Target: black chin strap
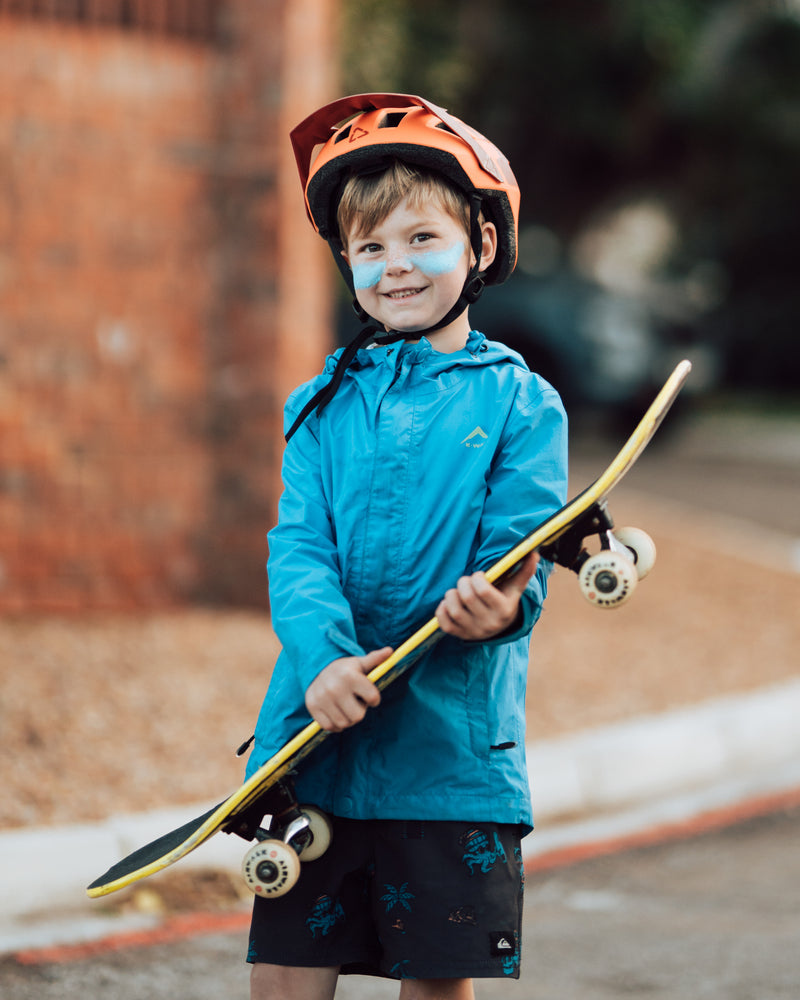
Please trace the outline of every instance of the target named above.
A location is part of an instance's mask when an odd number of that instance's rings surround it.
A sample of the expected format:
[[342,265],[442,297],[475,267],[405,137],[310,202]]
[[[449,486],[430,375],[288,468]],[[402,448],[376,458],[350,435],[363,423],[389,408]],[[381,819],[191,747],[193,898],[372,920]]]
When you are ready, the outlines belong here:
[[[479,269],[482,251],[482,233],[480,222],[481,197],[474,192],[470,197],[470,244],[475,261],[468,274],[458,299],[447,313],[435,324],[420,331],[406,332],[390,331],[379,334],[383,327],[363,310],[357,300],[352,301],[354,308],[361,321],[367,323],[342,351],[330,380],[309,400],[298,415],[285,437],[287,443],[315,408],[319,416],[338,390],[346,371],[360,349],[370,343],[390,344],[412,336],[416,339],[447,326],[457,318],[480,297],[485,284],[483,276]],[[352,277],[335,245],[331,242],[331,249],[345,279],[352,290]]]
[[378,336],[380,328],[376,323],[372,322],[360,331],[344,349],[338,360],[330,380],[309,400],[298,415],[285,437],[287,443],[309,415],[316,409],[319,416],[338,390],[346,371],[360,349],[370,343],[389,344],[405,338],[406,333],[391,332]]

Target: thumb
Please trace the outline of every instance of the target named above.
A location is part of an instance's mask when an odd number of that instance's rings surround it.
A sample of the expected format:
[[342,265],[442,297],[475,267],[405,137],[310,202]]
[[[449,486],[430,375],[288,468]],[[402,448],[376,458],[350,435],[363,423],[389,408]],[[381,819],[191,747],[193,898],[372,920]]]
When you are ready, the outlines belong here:
[[384,647],[382,649],[371,651],[360,658],[361,666],[364,674],[368,674],[373,669],[382,663],[390,656],[393,651],[391,647]]
[[499,590],[507,596],[514,594],[522,595],[529,581],[536,571],[539,563],[539,553],[534,550],[522,560],[515,571],[498,582],[497,586]]

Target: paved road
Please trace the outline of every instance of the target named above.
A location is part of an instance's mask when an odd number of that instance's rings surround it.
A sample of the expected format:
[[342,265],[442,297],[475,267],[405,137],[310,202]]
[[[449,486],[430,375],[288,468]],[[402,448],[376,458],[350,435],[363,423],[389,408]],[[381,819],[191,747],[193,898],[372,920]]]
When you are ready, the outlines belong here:
[[[694,509],[748,520],[752,523],[800,538],[800,416],[772,417],[765,414],[694,413],[671,424],[669,416],[663,429],[643,455],[630,475],[627,485],[658,497],[685,503]],[[594,436],[585,428],[571,440],[572,473],[571,486],[577,487],[600,471],[605,461],[611,458],[624,434]]]
[[[521,1000],[605,1000],[622,997],[673,1000],[795,1000],[800,994],[800,873],[800,808],[692,839],[646,848],[530,876],[526,896],[525,937],[522,978],[518,984],[495,981],[478,985],[479,1000],[517,997]],[[0,960],[0,995],[5,1000],[76,1000],[110,995],[117,1000],[173,1000],[178,997],[236,1000],[247,996],[247,972],[243,964],[243,933],[195,938],[167,946],[149,947],[110,953],[85,961],[22,967],[13,959]],[[336,1000],[383,1000],[398,995],[395,984],[352,977],[342,983]]]

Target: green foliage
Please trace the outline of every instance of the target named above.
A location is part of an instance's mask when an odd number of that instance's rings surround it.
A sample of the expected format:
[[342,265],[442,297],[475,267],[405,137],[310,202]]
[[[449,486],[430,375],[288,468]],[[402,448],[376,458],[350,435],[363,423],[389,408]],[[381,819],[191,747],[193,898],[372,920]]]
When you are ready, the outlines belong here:
[[469,6],[448,0],[345,0],[343,5],[342,60],[346,92],[388,92],[419,93],[440,104],[456,104],[466,85],[469,70],[459,32],[460,9]]
[[[491,137],[508,154],[523,190],[523,221],[548,224],[566,239],[580,231],[595,212],[640,195],[657,198],[675,216],[682,238],[674,264],[685,268],[709,257],[720,263],[729,277],[730,300],[715,318],[719,338],[732,347],[732,368],[747,368],[752,347],[784,356],[798,326],[800,303],[794,289],[794,249],[800,239],[800,6],[793,0],[492,0],[344,0],[343,77],[348,91],[387,90],[422,94],[443,105]],[[800,387],[800,366],[766,360],[762,368]],[[742,344],[742,362],[736,362],[736,344]],[[758,324],[768,317],[766,339]]]

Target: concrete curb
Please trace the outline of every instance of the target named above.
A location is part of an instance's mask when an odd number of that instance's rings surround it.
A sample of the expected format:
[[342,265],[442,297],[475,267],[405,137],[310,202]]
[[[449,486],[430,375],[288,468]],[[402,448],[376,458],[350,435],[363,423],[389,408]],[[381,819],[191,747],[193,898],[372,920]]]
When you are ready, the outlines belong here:
[[791,780],[793,764],[800,770],[800,680],[742,695],[728,696],[669,713],[640,717],[625,722],[531,745],[527,754],[535,815],[540,824],[549,826],[568,817],[608,814],[734,783],[742,795],[756,793],[774,782],[778,771],[788,767],[787,780]]
[[657,829],[675,829],[705,815],[733,810],[744,803],[779,798],[782,794],[800,790],[800,679],[744,695],[728,696],[677,711],[644,717],[529,746],[528,763],[537,829],[523,844],[526,863],[585,846],[628,841]]
[[[526,863],[593,843],[614,842],[750,800],[800,788],[800,684],[799,680],[751,693],[721,698],[682,710],[644,717],[552,740],[530,744],[528,755],[537,831],[524,842]],[[108,916],[84,896],[84,887],[99,873],[130,851],[204,811],[211,802],[188,807],[113,818],[99,824],[29,829],[0,833],[0,953],[51,943],[84,940],[108,933]],[[243,845],[238,839],[217,836],[187,858],[182,865],[239,870]],[[70,919],[44,926],[36,913],[70,911]]]

